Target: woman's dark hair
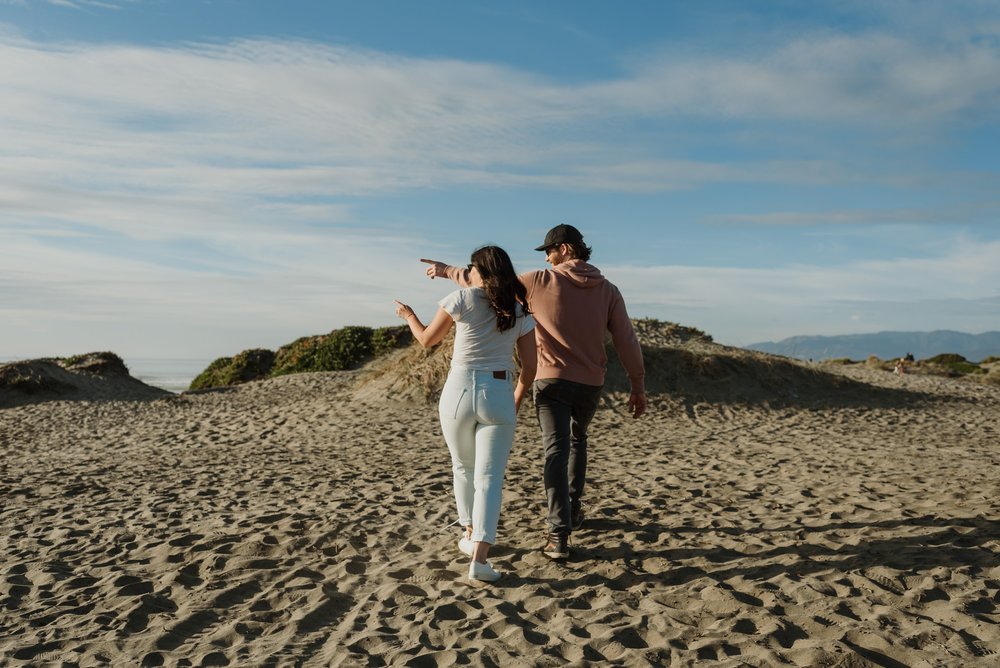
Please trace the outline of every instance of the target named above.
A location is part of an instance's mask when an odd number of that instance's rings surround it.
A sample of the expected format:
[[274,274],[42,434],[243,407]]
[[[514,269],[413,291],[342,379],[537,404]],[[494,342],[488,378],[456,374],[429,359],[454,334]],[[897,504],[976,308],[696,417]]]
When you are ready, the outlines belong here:
[[492,308],[496,312],[497,328],[500,333],[515,327],[517,315],[516,306],[519,302],[525,314],[529,313],[526,296],[526,289],[518,279],[508,254],[499,246],[485,246],[474,251],[471,257],[471,263],[478,271],[484,290]]

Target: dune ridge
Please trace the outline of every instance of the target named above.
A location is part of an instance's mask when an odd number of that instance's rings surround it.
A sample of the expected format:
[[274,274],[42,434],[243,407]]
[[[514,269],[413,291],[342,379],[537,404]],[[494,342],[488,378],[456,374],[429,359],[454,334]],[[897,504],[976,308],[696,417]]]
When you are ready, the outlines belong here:
[[167,391],[147,385],[129,375],[128,369],[120,357],[112,353],[92,353],[66,358],[51,358],[19,361],[0,365],[0,409],[16,406],[54,400],[75,400],[98,401],[110,400],[143,401],[159,398],[169,394]]

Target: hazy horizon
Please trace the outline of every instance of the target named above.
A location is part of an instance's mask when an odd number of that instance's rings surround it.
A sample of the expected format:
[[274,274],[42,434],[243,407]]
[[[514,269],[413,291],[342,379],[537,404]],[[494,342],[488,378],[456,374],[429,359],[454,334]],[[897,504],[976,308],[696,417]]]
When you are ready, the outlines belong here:
[[[100,352],[111,352],[117,354],[126,361],[161,362],[209,363],[220,357],[231,357],[248,349],[238,349],[208,357],[125,356],[114,350],[81,350],[49,355],[38,356],[11,354],[0,351],[0,363],[29,360],[41,357],[67,357],[73,355]],[[746,347],[770,343],[781,343],[790,339],[805,338],[829,338],[873,336],[883,334],[912,334],[917,335],[944,332],[973,336],[980,336],[986,334],[1000,334],[1000,329],[977,332],[966,332],[950,329],[920,331],[884,330],[869,332],[854,332],[836,335],[818,334],[796,334],[773,341],[755,341],[744,344],[735,344],[720,340],[710,332],[706,332],[716,343],[737,347]],[[330,331],[303,333],[272,348],[274,350],[303,336],[324,335]],[[349,323],[345,326],[372,326],[361,323]],[[674,323],[684,326],[684,323]]]

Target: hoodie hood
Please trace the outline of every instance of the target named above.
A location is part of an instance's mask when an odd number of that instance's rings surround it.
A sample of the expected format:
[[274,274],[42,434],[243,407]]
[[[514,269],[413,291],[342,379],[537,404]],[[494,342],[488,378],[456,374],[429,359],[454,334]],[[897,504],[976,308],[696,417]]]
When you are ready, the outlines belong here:
[[603,284],[605,279],[598,268],[588,263],[581,260],[570,260],[554,266],[552,270],[567,278],[580,287],[587,288],[596,287]]

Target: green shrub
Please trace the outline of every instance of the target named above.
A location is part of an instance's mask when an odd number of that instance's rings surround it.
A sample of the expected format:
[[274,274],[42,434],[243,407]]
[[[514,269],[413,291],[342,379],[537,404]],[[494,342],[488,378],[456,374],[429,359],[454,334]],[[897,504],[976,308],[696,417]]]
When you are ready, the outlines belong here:
[[954,377],[978,374],[984,374],[988,372],[974,363],[970,362],[964,357],[958,354],[947,353],[938,355],[927,359],[920,362],[920,367],[929,368],[930,373],[936,373]]
[[992,364],[1000,361],[1000,357],[994,356],[990,356],[980,361],[980,365],[988,364]]
[[325,337],[317,336],[302,337],[278,349],[271,375],[276,376],[294,373],[298,373],[316,370],[315,354],[320,340]]
[[384,327],[375,329],[372,334],[372,353],[375,357],[379,357],[395,349],[408,345],[413,339],[412,334],[408,326],[402,326]]
[[968,361],[966,358],[958,354],[953,354],[947,353],[945,354],[940,354],[925,360],[924,361],[928,363],[935,364],[948,365],[958,363],[967,363]]
[[259,349],[244,352],[232,358],[218,358],[192,382],[191,389],[226,386],[257,379],[297,373],[347,370],[356,368],[373,357],[381,356],[396,348],[408,345],[413,339],[407,326],[387,327],[377,329],[361,326],[348,326],[325,335],[302,337],[278,349],[276,353]]
[[967,362],[957,362],[943,365],[949,369],[953,374],[958,375],[981,374],[987,373],[987,370],[981,369],[978,365]]
[[271,375],[276,376],[295,373],[345,370],[355,368],[368,359],[373,356],[373,331],[370,327],[356,326],[348,326],[325,335],[301,338],[279,349],[276,356],[275,365]]
[[317,349],[316,354],[316,371],[328,371],[345,370],[357,367],[364,361],[372,355],[372,329],[368,327],[354,326],[348,326],[330,333]]
[[832,359],[827,359],[822,363],[833,365],[849,365],[857,363],[849,358],[834,358]]
[[233,358],[233,366],[240,383],[267,377],[270,373],[274,363],[275,353],[266,349],[251,349],[240,353]]
[[231,358],[225,357],[219,358],[214,361],[198,376],[192,382],[189,388],[193,390],[227,386],[264,378],[269,375],[274,364],[275,355],[272,351],[264,349],[251,349],[242,352]]
[[301,338],[278,350],[272,377],[291,373],[346,370],[356,368],[373,357],[377,357],[410,343],[413,339],[408,327],[386,327],[375,329],[362,326],[348,326],[325,335]]
[[129,375],[129,371],[123,359],[114,353],[105,351],[106,352],[96,352],[56,359],[58,363],[64,368],[71,371],[81,371],[97,375]]
[[232,364],[232,358],[228,357],[220,357],[215,360],[191,382],[189,389],[196,390],[226,385],[222,380],[224,372]]

